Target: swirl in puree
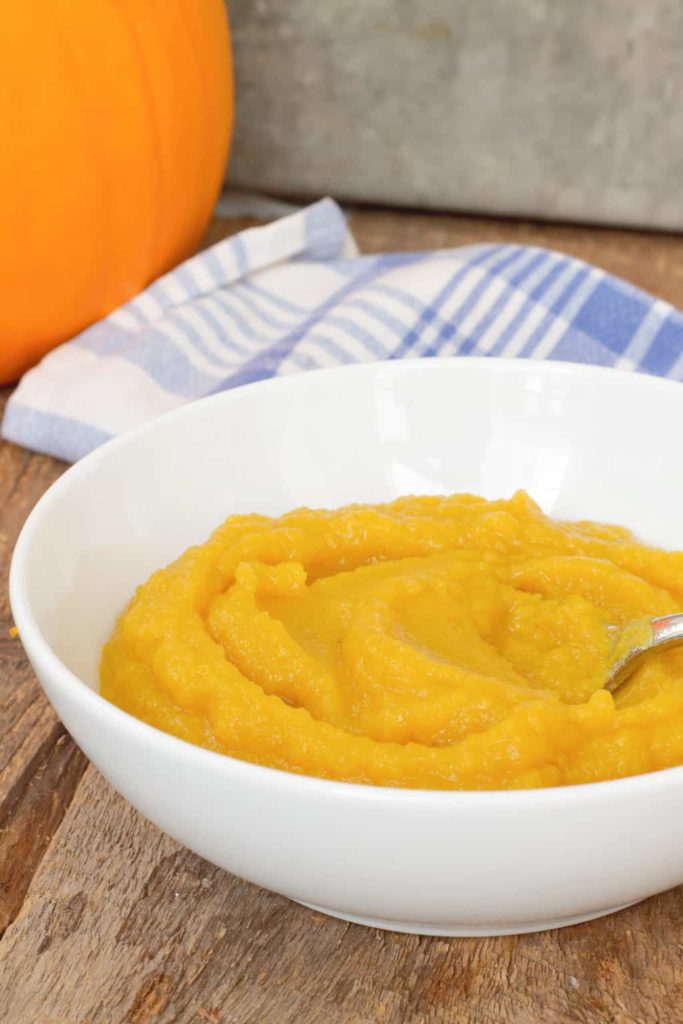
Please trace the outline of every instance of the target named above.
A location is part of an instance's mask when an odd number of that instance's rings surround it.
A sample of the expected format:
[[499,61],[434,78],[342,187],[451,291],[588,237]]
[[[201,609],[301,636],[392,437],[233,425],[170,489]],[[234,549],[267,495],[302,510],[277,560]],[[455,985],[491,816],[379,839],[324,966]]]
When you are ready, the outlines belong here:
[[230,517],[205,544],[192,548],[140,587],[104,649],[101,669],[102,695],[140,719],[188,741],[248,761],[303,774],[375,785],[449,789],[502,789],[582,783],[641,773],[683,763],[683,652],[674,650],[652,657],[614,699],[603,687],[616,626],[636,617],[670,613],[683,609],[683,554],[640,546],[626,529],[596,523],[551,521],[523,491],[509,500],[489,501],[469,495],[403,498],[386,505],[354,505],[334,511],[297,510],[278,518],[255,515]]

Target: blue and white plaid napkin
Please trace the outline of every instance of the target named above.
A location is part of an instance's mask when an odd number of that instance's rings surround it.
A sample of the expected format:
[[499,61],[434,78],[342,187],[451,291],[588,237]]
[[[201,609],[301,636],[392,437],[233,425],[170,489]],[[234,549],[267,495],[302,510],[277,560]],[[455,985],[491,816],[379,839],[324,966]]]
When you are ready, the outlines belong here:
[[508,356],[570,360],[638,370],[683,380],[683,315],[673,307],[596,268],[562,254],[533,247],[502,244],[474,245],[446,251],[359,256],[340,208],[328,198],[263,227],[247,230],[202,252],[152,284],[136,298],[45,357],[38,366],[26,374],[8,404],[2,429],[5,439],[73,462],[114,436],[199,397],[272,376],[360,361],[454,355]]

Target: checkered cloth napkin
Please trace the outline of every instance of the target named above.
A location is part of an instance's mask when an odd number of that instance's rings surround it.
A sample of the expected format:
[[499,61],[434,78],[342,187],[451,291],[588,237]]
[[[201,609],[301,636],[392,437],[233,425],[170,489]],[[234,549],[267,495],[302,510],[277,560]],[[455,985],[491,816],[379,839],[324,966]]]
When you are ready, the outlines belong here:
[[49,354],[25,376],[7,405],[2,431],[5,439],[73,462],[112,437],[197,398],[276,375],[369,360],[470,355],[546,358],[599,364],[683,379],[683,315],[671,306],[590,265],[564,255],[533,247],[502,244],[475,245],[444,251],[359,256],[339,206],[328,198],[263,227],[247,230],[200,253],[155,282],[133,300]]

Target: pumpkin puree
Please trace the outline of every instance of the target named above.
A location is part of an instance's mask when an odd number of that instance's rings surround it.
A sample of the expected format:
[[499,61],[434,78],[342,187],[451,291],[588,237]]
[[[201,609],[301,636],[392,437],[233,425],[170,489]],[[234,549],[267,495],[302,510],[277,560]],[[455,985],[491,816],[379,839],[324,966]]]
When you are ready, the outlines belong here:
[[334,511],[296,510],[280,518],[231,516],[204,545],[192,548],[140,587],[102,653],[102,694],[126,711],[185,740],[252,762],[314,776],[386,786],[467,789],[525,788],[589,782],[640,773],[683,763],[683,653],[673,650],[652,658],[615,699],[602,688],[616,626],[634,618],[683,609],[683,554],[640,546],[626,529],[586,522],[564,523],[549,520],[523,491],[511,499],[491,502],[473,496],[409,497],[381,506],[354,505]]

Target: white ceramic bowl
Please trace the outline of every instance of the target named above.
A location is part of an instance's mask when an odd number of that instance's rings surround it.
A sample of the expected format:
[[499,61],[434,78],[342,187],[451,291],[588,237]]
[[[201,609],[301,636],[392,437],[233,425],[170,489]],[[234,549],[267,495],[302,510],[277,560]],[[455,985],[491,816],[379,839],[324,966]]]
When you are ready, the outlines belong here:
[[377,788],[318,780],[256,766],[195,747],[149,727],[109,704],[97,694],[99,650],[135,586],[233,512],[280,513],[298,505],[336,506],[353,501],[379,502],[403,494],[469,491],[496,498],[525,487],[553,516],[603,519],[631,526],[645,541],[683,548],[683,479],[680,441],[683,436],[682,386],[638,375],[554,363],[464,359],[380,363],[312,373],[251,385],[189,406],[99,450],[66,473],[34,508],[18,541],[11,570],[11,604],[25,649],[51,702],[76,741],[107,779],[142,813],[189,848],[237,875],[333,915],[386,928],[442,935],[483,935],[537,930],[589,919],[683,882],[683,767],[602,784],[519,792],[438,792]]

